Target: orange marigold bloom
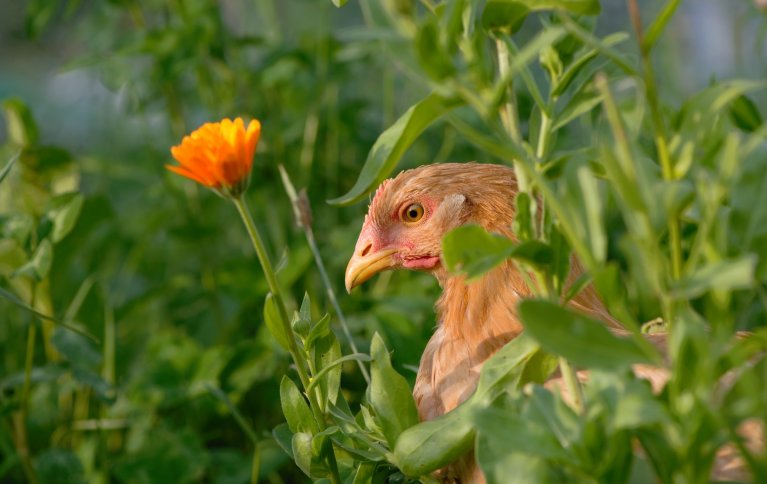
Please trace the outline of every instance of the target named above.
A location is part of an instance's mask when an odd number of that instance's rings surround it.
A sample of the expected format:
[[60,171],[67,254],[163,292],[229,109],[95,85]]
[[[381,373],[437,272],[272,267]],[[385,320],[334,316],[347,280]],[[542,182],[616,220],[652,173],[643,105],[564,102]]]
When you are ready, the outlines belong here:
[[261,126],[258,120],[251,120],[246,129],[243,120],[239,117],[234,120],[224,119],[217,123],[206,123],[189,135],[184,137],[180,144],[171,148],[171,153],[180,165],[165,165],[169,170],[198,182],[222,195],[239,196],[248,186],[255,150],[260,137]]

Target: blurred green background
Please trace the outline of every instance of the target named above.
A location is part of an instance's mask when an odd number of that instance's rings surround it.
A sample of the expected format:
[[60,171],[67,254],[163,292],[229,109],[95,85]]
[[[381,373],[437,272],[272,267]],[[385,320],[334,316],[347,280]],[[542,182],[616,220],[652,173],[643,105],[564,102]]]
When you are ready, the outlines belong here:
[[[22,155],[0,186],[0,285],[9,295],[0,301],[0,482],[25,481],[17,431],[20,396],[28,391],[27,450],[41,482],[249,482],[255,445],[245,427],[254,429],[261,453],[260,477],[277,483],[306,480],[271,439],[270,430],[282,421],[277,385],[290,360],[263,327],[262,307],[267,285],[233,206],[163,168],[171,160],[169,148],[203,122],[238,116],[259,118],[263,126],[248,199],[293,305],[307,292],[312,295],[316,316],[331,311],[302,233],[293,227],[291,207],[279,181],[277,165],[283,163],[298,187],[306,187],[314,208],[314,231],[359,348],[366,351],[373,332],[382,333],[402,373],[413,379],[422,348],[432,331],[437,284],[425,275],[386,273],[349,296],[343,293],[343,272],[365,214],[364,204],[341,209],[324,203],[351,188],[373,142],[403,111],[430,90],[429,82],[408,65],[411,46],[371,20],[369,3],[353,1],[337,10],[329,0],[158,0],[132,1],[33,0],[0,3],[0,97],[6,114],[0,122],[0,167],[22,149]],[[734,76],[762,79],[767,73],[764,14],[750,1],[697,0],[683,3],[658,49],[657,68],[664,103],[672,105],[716,79]],[[407,152],[401,168],[437,161],[495,161],[460,139],[450,124],[436,123]],[[8,296],[91,334],[99,341],[47,323],[28,348],[29,327],[36,319]],[[602,34],[629,28],[625,3],[605,1],[596,31]],[[355,364],[344,366],[343,387],[349,401],[360,401],[365,384]],[[50,268],[33,240],[56,229],[67,233],[52,247]],[[25,385],[24,364],[32,353],[34,370]],[[646,1],[642,7],[656,13],[660,2]],[[764,107],[764,92],[753,96]],[[234,418],[237,408],[246,425]]]

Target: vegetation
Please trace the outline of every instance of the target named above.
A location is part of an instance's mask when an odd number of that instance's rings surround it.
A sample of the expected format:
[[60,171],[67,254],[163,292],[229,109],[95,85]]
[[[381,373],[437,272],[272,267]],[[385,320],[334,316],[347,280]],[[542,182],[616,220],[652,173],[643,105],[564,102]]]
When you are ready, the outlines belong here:
[[[611,25],[598,0],[521,0],[218,2],[211,0],[94,2],[29,0],[24,30],[28,42],[46,46],[66,37],[78,49],[66,68],[94,76],[119,95],[121,115],[87,136],[87,143],[54,147],[46,137],[50,121],[15,96],[3,100],[7,135],[0,151],[0,473],[3,482],[299,482],[310,479],[349,483],[432,481],[431,473],[473,448],[489,482],[708,482],[716,451],[727,444],[745,461],[754,482],[767,482],[767,451],[746,446],[736,431],[747,420],[767,424],[767,280],[767,156],[763,41],[757,40],[751,78],[715,79],[693,93],[674,85],[672,67],[688,60],[661,50],[682,2],[626,2],[626,25]],[[514,242],[469,226],[453,231],[443,242],[445,265],[473,279],[510,257],[529,275],[537,297],[519,305],[526,331],[486,364],[475,395],[457,410],[434,421],[418,423],[410,389],[425,341],[432,330],[436,283],[426,276],[387,272],[350,296],[337,292],[364,213],[360,204],[382,180],[401,168],[432,162],[469,160],[512,164],[520,181]],[[231,201],[166,171],[171,147],[203,122],[238,117],[261,120],[262,130],[247,192],[224,192]],[[563,307],[588,282],[593,283],[610,311],[632,334],[619,340],[599,324]],[[587,386],[572,381],[573,405],[539,385],[559,366],[593,370]],[[658,395],[627,369],[638,361],[667,365],[672,377]],[[641,335],[657,331],[669,333],[667,362]],[[567,287],[570,253],[578,257],[589,275]],[[744,1],[744,7],[763,36],[765,13]]]

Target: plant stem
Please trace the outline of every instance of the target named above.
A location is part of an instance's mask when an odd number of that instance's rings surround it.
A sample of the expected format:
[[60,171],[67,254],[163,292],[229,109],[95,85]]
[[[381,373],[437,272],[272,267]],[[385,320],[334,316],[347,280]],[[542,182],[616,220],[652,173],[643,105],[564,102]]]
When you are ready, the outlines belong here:
[[[512,141],[517,145],[521,147],[522,139],[518,117],[515,94],[512,81],[510,78],[508,84],[505,103],[502,105],[500,113],[501,120]],[[508,78],[511,54],[505,39],[501,38],[495,38],[496,46],[499,75],[499,79],[503,79]],[[520,192],[528,192],[529,182],[527,178],[525,170],[521,167],[521,162],[515,160],[514,164],[517,181]]]
[[[507,93],[506,101],[503,105],[501,111],[501,118],[504,125],[515,143],[520,143],[522,139],[521,134],[516,107],[516,99],[512,81],[510,79],[507,88]],[[499,74],[499,78],[504,80],[508,75],[510,64],[510,51],[504,39],[496,38],[496,44]]]
[[[665,134],[665,128],[659,102],[649,48],[644,41],[644,36],[641,21],[639,7],[636,0],[627,0],[631,21],[637,37],[642,63],[642,75],[653,127],[655,132],[655,142],[663,179],[667,181],[675,180],[675,177]],[[672,276],[674,280],[680,279],[682,270],[681,241],[679,223],[676,213],[669,215],[668,224]]]
[[[299,351],[290,323],[277,278],[264,244],[243,196],[232,199],[244,223],[254,247],[279,313],[288,344],[288,348],[296,367],[301,382],[304,389],[308,388],[311,382],[307,370],[307,363],[303,353]],[[326,429],[325,420],[317,401],[315,392],[307,392],[306,394],[315,419],[321,430]],[[331,471],[331,482],[335,484],[341,482],[336,465],[334,453],[332,447],[327,456]]]
[[560,357],[559,360],[560,371],[564,380],[564,382],[568,392],[571,396],[573,404],[578,414],[583,415],[585,411],[585,401],[582,388],[579,381],[575,370],[564,357]]
[[[336,312],[341,327],[353,353],[359,353],[350,331],[343,312],[337,298],[323,261],[314,236],[309,214],[302,213],[303,210],[310,211],[307,199],[301,199],[297,193],[283,165],[279,165],[278,167],[286,191],[293,206],[297,224],[304,230],[305,237],[313,255],[326,291],[328,297]],[[370,384],[370,376],[367,369],[359,359],[357,362],[360,370],[366,382]]]
[[[27,481],[33,484],[37,482],[37,477],[31,461],[28,443],[28,437],[26,423],[29,405],[29,401],[31,389],[31,374],[34,362],[36,331],[34,316],[30,321],[28,328],[25,359],[24,376],[24,380],[21,395],[20,409],[12,414],[12,418],[13,426],[14,444]],[[35,301],[36,285],[33,281],[31,285],[30,300],[30,307],[35,307]]]

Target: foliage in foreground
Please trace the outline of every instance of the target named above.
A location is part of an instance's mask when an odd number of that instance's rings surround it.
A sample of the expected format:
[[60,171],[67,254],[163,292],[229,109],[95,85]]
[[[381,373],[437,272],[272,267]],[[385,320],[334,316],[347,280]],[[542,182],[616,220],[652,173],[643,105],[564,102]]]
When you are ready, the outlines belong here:
[[[419,5],[360,1],[385,56],[423,84],[424,96],[378,137],[352,190],[333,202],[344,205],[362,199],[396,168],[405,152],[430,124],[442,120],[461,144],[453,156],[476,152],[484,159],[514,164],[521,181],[514,243],[470,226],[454,232],[443,243],[447,265],[474,278],[510,256],[535,279],[539,297],[519,306],[527,331],[486,363],[476,394],[458,410],[435,421],[417,424],[407,379],[392,359],[417,356],[418,347],[401,356],[399,343],[409,332],[371,336],[375,326],[353,328],[359,340],[371,340],[369,356],[345,354],[328,318],[317,318],[317,297],[305,297],[293,319],[291,334],[283,334],[268,300],[262,313],[260,301],[240,311],[264,316],[260,332],[235,345],[199,346],[207,337],[166,330],[149,339],[116,330],[115,305],[122,307],[118,320],[131,321],[131,310],[159,317],[165,298],[181,298],[176,307],[188,307],[199,295],[175,278],[184,268],[171,264],[163,276],[177,284],[177,292],[157,298],[144,287],[131,287],[118,302],[96,273],[111,262],[83,260],[75,253],[131,241],[99,237],[96,208],[81,192],[78,172],[65,152],[38,145],[28,113],[19,103],[6,103],[11,148],[22,148],[18,160],[6,164],[0,184],[23,188],[24,197],[3,196],[2,243],[3,297],[19,307],[13,335],[26,335],[27,348],[5,357],[3,387],[2,475],[47,480],[64,470],[73,481],[114,478],[127,481],[255,480],[285,463],[278,445],[310,478],[362,482],[429,480],[429,473],[474,447],[490,482],[589,481],[707,481],[716,449],[729,442],[744,456],[756,481],[767,481],[767,456],[741,446],[735,429],[748,418],[767,422],[767,366],[758,356],[766,346],[767,203],[760,203],[767,178],[766,126],[752,97],[763,95],[764,81],[722,80],[681,102],[665,105],[651,69],[650,56],[679,2],[669,1],[641,31],[596,37],[594,27],[599,2],[454,1]],[[661,316],[668,339],[670,381],[658,396],[628,372],[630,364],[660,359],[641,339],[642,322]],[[587,281],[596,285],[609,310],[635,334],[633,339],[617,340],[598,324],[561,307]],[[541,385],[560,358],[593,371],[580,405],[571,407]],[[225,314],[253,296],[250,283],[264,294],[266,284],[237,272],[238,256],[230,259],[219,257],[203,273],[223,272],[235,280],[221,282],[236,298],[217,302],[218,311]],[[183,225],[194,234],[181,242],[199,249],[225,232],[204,233],[219,200],[192,194],[191,211],[203,226]],[[312,384],[301,389],[286,369],[285,338],[295,338]],[[292,287],[301,273],[311,273],[309,256],[293,249],[280,274],[282,285]],[[310,99],[311,95],[280,83],[295,66],[288,63],[260,82],[292,98]],[[78,287],[55,301],[56,272],[66,261],[81,278]],[[580,258],[590,277],[568,290],[564,283],[570,252]],[[264,408],[271,393],[288,422],[276,426],[270,439],[262,430],[277,423],[273,407],[263,421],[253,408]],[[370,361],[370,385],[363,391],[360,376],[343,378],[353,359]],[[121,368],[115,354],[148,342],[144,356]],[[156,65],[198,58],[196,54],[155,48],[152,55],[169,57]],[[245,441],[252,460],[237,446],[210,453],[218,442]],[[280,162],[289,143],[275,139],[268,153]],[[210,71],[236,86],[240,78],[224,68]],[[211,420],[207,425],[182,421],[196,412]],[[93,297],[102,315],[82,314]],[[255,181],[256,206],[269,201]],[[140,254],[129,253],[124,264],[132,271]],[[239,423],[207,436],[221,421]],[[736,330],[754,331],[752,338],[735,340]],[[308,277],[302,282],[321,295],[320,285]],[[76,224],[81,210],[90,217],[90,225]],[[736,375],[733,384],[722,384],[724,374]],[[271,243],[279,249],[287,243],[277,236]],[[216,49],[233,48],[226,37]],[[533,223],[543,206],[543,224]],[[273,386],[261,383],[283,374]]]

